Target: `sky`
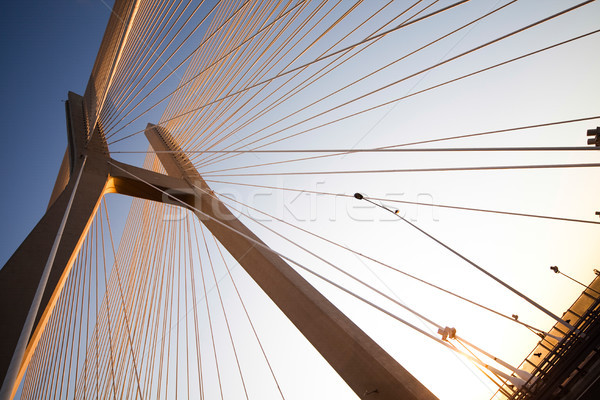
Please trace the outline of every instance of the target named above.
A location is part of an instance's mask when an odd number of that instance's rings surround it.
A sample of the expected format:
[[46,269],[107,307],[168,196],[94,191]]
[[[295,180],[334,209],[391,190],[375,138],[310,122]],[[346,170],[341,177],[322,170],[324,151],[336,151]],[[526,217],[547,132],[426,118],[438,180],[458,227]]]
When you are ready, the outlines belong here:
[[[67,142],[64,104],[69,90],[81,94],[85,89],[110,11],[103,3],[94,1],[74,1],[51,2],[26,1],[15,4],[4,3],[1,7],[2,30],[0,42],[7,61],[3,63],[1,85],[2,117],[7,120],[2,159],[2,178],[12,190],[12,194],[4,197],[2,211],[3,228],[2,265],[42,216],[46,208]],[[25,156],[25,152],[37,155],[33,157]]]
[[[0,260],[2,265],[44,213],[66,145],[64,102],[68,91],[83,94],[110,10],[101,0],[49,2],[25,1],[2,5],[0,42],[5,61],[1,64],[0,97],[4,130],[1,162],[6,191],[2,201]],[[281,148],[370,148],[417,140],[599,115],[600,70],[600,39],[597,35],[563,47],[383,108],[356,120],[344,121],[322,134],[307,134],[274,146]],[[551,264],[584,283],[594,278],[592,270],[600,265],[600,257],[594,249],[600,237],[598,226],[398,205],[399,213],[560,315],[583,289],[548,271]],[[215,184],[214,189],[365,253],[507,313],[513,313],[546,330],[554,323],[390,214],[350,199],[250,190],[242,186]],[[568,170],[397,174],[248,177],[212,177],[219,180],[350,194],[356,191],[372,196],[597,220],[599,188],[596,168]],[[339,252],[275,223],[279,232],[305,245],[437,321],[458,328],[461,335],[516,366],[538,340],[521,327],[494,319],[471,307],[455,302],[344,252]],[[441,399],[488,399],[491,395],[490,384],[483,382],[445,350],[390,320],[376,316],[369,309],[308,276],[307,277]],[[594,3],[561,19],[425,75],[396,86],[355,107],[362,107],[419,90],[453,77],[598,28],[599,5]],[[490,153],[425,155],[418,153],[355,155],[288,166],[249,169],[241,172],[319,171],[473,165],[598,162],[595,153],[539,154]],[[552,0],[544,3],[522,0],[505,12],[428,50],[423,55],[331,100],[330,104],[456,54],[577,3]],[[333,87],[346,81],[354,70],[361,71],[370,56],[379,63],[434,36],[437,32],[501,3],[481,1],[401,36],[393,36],[328,82]],[[451,143],[447,146],[584,146],[585,131],[600,124],[598,120]],[[315,261],[251,221],[247,221],[272,247],[307,265]],[[209,175],[215,170],[278,160],[272,155],[248,155],[204,170]],[[117,144],[110,150],[146,150],[144,139],[138,134],[134,141]],[[121,225],[128,201],[108,198]],[[114,154],[117,159],[141,166],[141,155]],[[264,322],[266,327],[278,318],[270,307]],[[316,87],[305,98],[312,99],[324,88]],[[308,51],[298,63],[316,56]],[[311,391],[296,387],[298,397]],[[268,307],[263,299],[251,300]]]

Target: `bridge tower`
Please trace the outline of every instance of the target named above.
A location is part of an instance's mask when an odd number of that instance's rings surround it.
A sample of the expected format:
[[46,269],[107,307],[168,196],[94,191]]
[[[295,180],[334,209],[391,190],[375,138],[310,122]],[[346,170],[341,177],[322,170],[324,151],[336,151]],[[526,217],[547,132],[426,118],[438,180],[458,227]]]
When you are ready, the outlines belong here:
[[68,276],[103,196],[108,193],[117,193],[149,200],[177,204],[192,210],[213,234],[360,398],[390,400],[435,400],[435,396],[337,308],[246,227],[217,199],[210,195],[211,190],[168,132],[159,126],[148,125],[145,133],[154,150],[171,151],[175,153],[159,153],[159,158],[168,174],[161,174],[119,162],[111,158],[99,118],[105,99],[138,8],[137,0],[116,0],[84,97],[70,92],[66,103],[68,146],[46,213],[0,271],[0,319],[3,323],[0,332],[0,399],[13,399]]

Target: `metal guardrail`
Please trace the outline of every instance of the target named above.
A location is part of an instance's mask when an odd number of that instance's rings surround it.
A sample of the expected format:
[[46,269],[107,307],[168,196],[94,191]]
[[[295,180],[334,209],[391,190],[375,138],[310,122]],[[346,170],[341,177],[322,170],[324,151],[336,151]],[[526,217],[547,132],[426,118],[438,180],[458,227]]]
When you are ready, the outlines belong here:
[[[595,288],[600,287],[600,277],[597,277],[582,293],[565,314],[565,318],[570,318],[574,321],[575,331],[567,332],[557,323],[550,332],[556,336],[564,336],[560,341],[545,335],[521,364],[520,368],[528,370],[533,376],[523,387],[519,388],[506,384],[491,398],[495,400],[503,399],[514,400],[543,400],[574,399],[589,386],[585,382],[591,378],[600,376],[600,296]],[[542,352],[546,354],[541,358]]]

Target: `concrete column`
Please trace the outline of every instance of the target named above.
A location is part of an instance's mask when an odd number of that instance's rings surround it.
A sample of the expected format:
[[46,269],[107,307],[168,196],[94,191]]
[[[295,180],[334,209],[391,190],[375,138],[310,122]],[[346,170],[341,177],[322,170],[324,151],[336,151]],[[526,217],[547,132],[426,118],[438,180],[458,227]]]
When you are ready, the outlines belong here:
[[[35,348],[49,318],[93,218],[104,191],[108,176],[107,156],[104,150],[103,138],[96,136],[87,144],[87,161],[83,167],[83,155],[84,147],[80,146],[74,153],[74,173],[66,186],[57,197],[39,222],[0,271],[0,320],[2,324],[0,331],[0,379],[2,379],[2,396],[9,392],[14,393],[13,383],[8,382],[15,377],[15,371],[19,371],[15,385],[17,385]],[[41,288],[43,294],[39,307],[35,307],[34,300],[47,262],[70,198],[75,188],[75,178],[81,169],[81,177],[74,195],[74,199],[45,287]],[[81,97],[70,93],[68,115],[70,123],[70,135],[83,137],[85,129]],[[24,325],[30,313],[36,316],[31,332],[25,332]]]
[[155,151],[173,151],[177,153],[157,153],[168,174],[187,180],[194,189],[197,197],[194,206],[201,211],[197,216],[220,242],[345,381],[361,399],[410,400],[436,400],[434,395],[299,274],[280,257],[235,232],[239,232],[259,243],[264,243],[233,215],[222,202],[205,193],[211,190],[167,131],[150,124],[144,131]]

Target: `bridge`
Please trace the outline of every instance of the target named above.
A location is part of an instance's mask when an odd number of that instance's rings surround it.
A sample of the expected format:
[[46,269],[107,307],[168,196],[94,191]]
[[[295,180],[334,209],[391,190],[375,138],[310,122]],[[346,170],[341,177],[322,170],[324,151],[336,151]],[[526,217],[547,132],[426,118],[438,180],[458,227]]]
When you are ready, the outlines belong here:
[[[325,376],[341,397],[373,399],[431,399],[448,396],[443,388],[457,384],[451,369],[462,368],[497,398],[522,398],[552,372],[519,364],[526,351],[545,340],[577,344],[584,336],[580,327],[561,313],[583,288],[548,271],[548,263],[566,264],[573,236],[594,242],[598,222],[592,200],[576,210],[562,205],[540,211],[541,193],[562,197],[563,188],[551,183],[569,178],[573,194],[586,188],[575,179],[592,179],[596,167],[598,115],[575,112],[507,126],[502,118],[477,130],[445,132],[444,109],[434,102],[452,95],[456,102],[472,82],[508,68],[531,68],[527,60],[584,53],[597,42],[598,26],[535,42],[536,30],[574,18],[585,22],[599,8],[588,1],[546,10],[535,18],[470,42],[476,28],[512,19],[519,2],[501,2],[484,11],[467,1],[370,4],[242,1],[188,2],[115,1],[88,85],[82,96],[69,92],[66,107],[68,143],[46,213],[0,271],[2,338],[2,398],[77,397],[293,398],[328,397]],[[432,193],[417,192],[408,200],[400,191],[413,180],[442,192],[477,184],[481,192],[475,204],[456,196],[456,201],[438,202]],[[429,105],[432,128],[411,124],[409,111],[422,96]],[[527,187],[539,181],[542,189],[517,200],[493,188]],[[566,291],[561,300],[538,300],[553,287]],[[507,331],[518,340],[520,349],[501,349]],[[464,35],[440,59],[440,43]],[[590,272],[597,257],[591,252],[579,260]],[[133,198],[128,214],[114,206],[124,197]],[[533,145],[523,132],[549,137]],[[510,52],[492,56],[505,43],[513,43]],[[486,192],[494,193],[499,202],[486,202]],[[532,240],[550,229],[553,237]],[[513,44],[525,36],[525,47]],[[563,133],[579,132],[574,140]],[[549,245],[565,250],[547,252]],[[546,277],[538,278],[541,263]]]

